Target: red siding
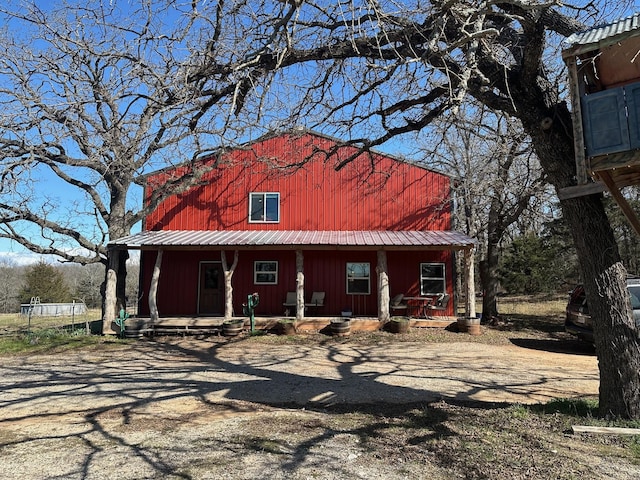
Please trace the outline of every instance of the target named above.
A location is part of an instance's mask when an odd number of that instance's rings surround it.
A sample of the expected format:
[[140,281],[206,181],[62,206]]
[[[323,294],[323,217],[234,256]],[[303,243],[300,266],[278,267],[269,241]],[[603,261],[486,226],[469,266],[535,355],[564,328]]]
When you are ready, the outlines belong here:
[[[450,230],[450,209],[447,203],[450,187],[449,177],[411,164],[377,154],[366,154],[336,171],[336,165],[356,151],[351,147],[341,147],[334,155],[325,155],[336,144],[332,140],[311,134],[285,135],[254,143],[249,149],[236,150],[226,155],[218,167],[207,176],[208,185],[195,188],[184,194],[167,199],[146,219],[145,230],[216,230],[231,229],[238,230],[269,229],[292,230]],[[280,192],[280,222],[276,224],[248,223],[249,197],[250,192]],[[149,188],[166,178],[166,172],[151,179]]]
[[[365,154],[336,171],[336,166],[355,152],[354,148],[342,147],[327,155],[337,143],[317,134],[282,135],[257,142],[246,149],[232,151],[219,162],[219,166],[206,177],[206,184],[165,200],[145,221],[145,230],[392,230],[450,230],[450,179],[445,175],[378,154]],[[308,301],[313,291],[325,291],[326,305],[317,311],[309,310],[306,314],[339,315],[343,307],[351,307],[356,315],[377,316],[376,251],[314,251],[304,250],[305,291]],[[295,252],[291,250],[256,251],[242,249],[233,278],[234,311],[239,316],[248,293],[260,293],[259,315],[283,315],[286,292],[295,290]],[[159,311],[164,316],[197,314],[199,264],[203,261],[220,261],[220,251],[181,251],[167,250],[164,255],[157,298]],[[447,251],[414,251],[388,251],[388,266],[391,294],[419,295],[419,266],[421,262],[442,262],[446,264],[447,291],[453,291],[452,253]],[[280,192],[280,223],[248,223],[250,192]],[[371,266],[371,294],[351,296],[346,294],[346,262],[369,262]],[[278,285],[254,285],[253,266],[255,260],[278,261]],[[142,252],[142,295],[139,314],[148,314],[147,293],[156,252]],[[178,169],[159,173],[150,178],[146,194],[170,177],[181,173]],[[451,302],[447,314],[454,314]]]
[[[308,301],[313,291],[324,291],[326,295],[325,306],[316,310],[310,309],[306,315],[339,315],[343,307],[352,307],[355,315],[377,316],[377,283],[375,271],[377,258],[375,251],[304,251],[305,288],[306,296]],[[259,292],[260,303],[257,309],[258,315],[283,315],[284,309],[283,304],[287,291],[295,291],[295,254],[294,250],[260,251],[242,250],[239,255],[239,261],[233,277],[235,314],[240,315],[248,294]],[[220,251],[168,251],[164,253],[158,292],[158,307],[162,316],[183,315],[196,315],[198,300],[198,274],[200,261],[220,261]],[[421,262],[446,262],[447,291],[453,291],[452,257],[450,252],[440,251],[418,251],[404,252],[390,251],[388,255],[390,291],[392,296],[398,293],[414,296],[419,295],[419,266]],[[346,262],[369,262],[371,267],[371,293],[367,295],[346,295]],[[278,285],[254,285],[253,280],[253,266],[255,261],[278,261]],[[155,252],[143,252],[142,266],[143,276],[143,295],[139,304],[141,315],[149,315],[147,291],[156,254]],[[450,302],[448,315],[453,315],[453,308]]]

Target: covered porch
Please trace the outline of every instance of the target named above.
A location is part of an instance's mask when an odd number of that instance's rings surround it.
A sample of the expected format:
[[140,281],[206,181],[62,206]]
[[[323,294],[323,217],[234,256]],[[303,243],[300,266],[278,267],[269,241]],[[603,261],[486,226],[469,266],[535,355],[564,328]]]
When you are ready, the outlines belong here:
[[[213,328],[225,320],[240,318],[237,303],[246,298],[246,285],[239,295],[234,292],[232,281],[239,257],[255,255],[256,251],[269,252],[288,252],[295,257],[295,278],[281,279],[284,284],[295,285],[295,301],[287,314],[274,317],[264,317],[264,322],[275,321],[279,318],[291,317],[301,329],[319,330],[318,325],[330,322],[339,312],[314,308],[308,309],[311,290],[305,288],[305,253],[321,252],[333,256],[347,253],[373,255],[372,279],[377,283],[371,290],[377,303],[373,315],[355,315],[361,326],[370,319],[375,330],[392,317],[391,304],[392,287],[389,278],[388,255],[434,252],[438,251],[459,252],[463,253],[464,316],[475,317],[473,257],[475,241],[461,233],[450,231],[330,231],[253,231],[161,231],[143,232],[110,242],[111,258],[117,258],[120,250],[139,250],[143,252],[152,252],[155,256],[152,274],[147,286],[148,309],[147,324],[156,326],[171,319],[175,323],[179,317],[187,329],[189,323],[208,324]],[[220,315],[197,315],[189,317],[159,311],[157,299],[159,279],[163,270],[163,253],[217,251],[224,279],[224,312]],[[109,319],[117,318],[117,300],[115,296],[115,284],[117,277],[117,261],[112,261],[109,266],[103,333],[113,333]],[[415,325],[427,325],[454,321],[455,317],[443,318],[414,318]],[[397,281],[393,293],[398,292]]]

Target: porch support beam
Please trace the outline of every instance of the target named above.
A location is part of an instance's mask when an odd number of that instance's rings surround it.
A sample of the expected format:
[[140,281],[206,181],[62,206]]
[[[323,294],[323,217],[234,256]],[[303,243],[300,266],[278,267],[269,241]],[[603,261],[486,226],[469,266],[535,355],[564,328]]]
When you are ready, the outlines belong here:
[[305,300],[304,297],[304,255],[302,249],[298,249],[295,251],[296,263],[296,320],[300,321],[304,319]]
[[232,265],[229,267],[225,251],[221,249],[221,260],[224,276],[224,291],[225,301],[224,320],[230,320],[233,316],[233,293],[232,278],[238,263],[239,255],[239,251],[235,249]]
[[151,279],[149,292],[148,299],[150,315],[150,321],[152,325],[157,322],[159,318],[159,314],[157,304],[157,293],[161,268],[163,254],[163,250],[161,248],[157,253],[156,259],[153,270]]
[[378,284],[378,320],[381,322],[387,322],[390,318],[390,299],[388,274],[387,257],[385,250],[377,250],[377,264],[376,268]]
[[116,289],[119,264],[119,254],[118,249],[109,249],[107,271],[105,281],[105,297],[103,322],[102,331],[103,335],[115,335],[116,331],[113,329],[113,325],[117,316],[116,310],[117,306],[117,298]]
[[475,300],[475,288],[474,265],[474,248],[464,249],[464,273],[466,293],[465,298],[465,315],[472,318],[476,317]]

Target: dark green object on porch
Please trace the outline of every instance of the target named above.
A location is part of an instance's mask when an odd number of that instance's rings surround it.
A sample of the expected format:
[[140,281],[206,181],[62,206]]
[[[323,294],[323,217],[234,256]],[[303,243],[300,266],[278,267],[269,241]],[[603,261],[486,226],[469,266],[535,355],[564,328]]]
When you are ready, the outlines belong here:
[[126,320],[130,317],[129,316],[124,308],[119,311],[119,316],[115,319],[115,323],[117,324],[119,328],[119,333],[118,331],[119,338],[125,338],[125,324]]
[[247,303],[243,305],[243,314],[249,316],[250,320],[250,324],[251,332],[255,332],[255,309],[259,302],[259,293],[248,294]]

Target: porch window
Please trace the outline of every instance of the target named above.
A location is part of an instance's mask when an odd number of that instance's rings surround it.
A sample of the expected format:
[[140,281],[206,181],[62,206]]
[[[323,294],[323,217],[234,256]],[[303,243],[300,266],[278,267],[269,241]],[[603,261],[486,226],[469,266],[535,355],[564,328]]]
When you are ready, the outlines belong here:
[[280,194],[276,192],[255,192],[250,194],[249,204],[249,221],[253,223],[279,222],[279,212]]
[[370,294],[370,263],[354,262],[348,262],[346,266],[347,282],[347,294],[356,295],[361,295]]
[[278,278],[278,261],[254,261],[254,284],[264,284],[273,285],[277,284]]
[[445,270],[445,263],[420,263],[420,275],[421,295],[428,295],[442,293],[446,293]]

